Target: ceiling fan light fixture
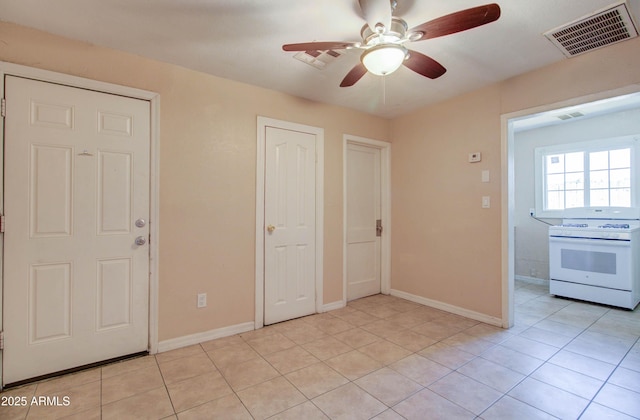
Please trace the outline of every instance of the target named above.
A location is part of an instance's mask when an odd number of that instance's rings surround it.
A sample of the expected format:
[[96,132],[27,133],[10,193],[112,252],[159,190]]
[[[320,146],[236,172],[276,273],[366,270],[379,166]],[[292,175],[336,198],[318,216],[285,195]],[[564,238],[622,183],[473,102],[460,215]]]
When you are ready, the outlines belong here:
[[368,71],[376,75],[382,76],[390,74],[397,70],[400,67],[407,56],[408,52],[402,45],[394,44],[381,44],[366,50],[361,57],[361,61]]

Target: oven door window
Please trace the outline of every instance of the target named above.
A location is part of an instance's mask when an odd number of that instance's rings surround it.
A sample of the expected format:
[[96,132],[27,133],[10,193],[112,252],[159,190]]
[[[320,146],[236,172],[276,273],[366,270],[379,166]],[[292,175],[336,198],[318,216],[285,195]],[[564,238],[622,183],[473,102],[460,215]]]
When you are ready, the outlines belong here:
[[549,237],[549,249],[550,275],[551,279],[623,290],[631,290],[632,283],[631,264],[631,249],[630,242],[606,240]]
[[615,275],[617,273],[616,262],[617,253],[611,252],[591,251],[561,248],[561,264],[562,268],[590,272]]

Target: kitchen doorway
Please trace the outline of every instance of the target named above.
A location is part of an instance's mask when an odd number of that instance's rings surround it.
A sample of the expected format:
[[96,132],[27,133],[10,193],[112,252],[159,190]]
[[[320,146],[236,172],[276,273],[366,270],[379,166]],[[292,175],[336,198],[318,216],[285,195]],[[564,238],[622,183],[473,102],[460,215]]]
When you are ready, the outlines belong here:
[[[502,202],[502,279],[503,327],[512,327],[514,323],[514,295],[516,275],[516,236],[523,234],[522,223],[523,217],[528,220],[530,210],[528,206],[524,206],[516,200],[516,191],[522,195],[522,189],[518,188],[516,176],[517,148],[518,132],[559,124],[565,124],[573,118],[593,118],[617,112],[640,107],[640,93],[636,85],[624,88],[595,94],[566,101],[502,115],[502,156],[503,168],[506,168],[506,175],[502,179],[502,194],[507,199]],[[544,270],[537,269],[534,265],[530,272],[534,275],[517,274],[519,278],[535,281],[544,276]],[[542,235],[542,240],[546,240],[546,235]],[[554,220],[548,222],[553,224]]]

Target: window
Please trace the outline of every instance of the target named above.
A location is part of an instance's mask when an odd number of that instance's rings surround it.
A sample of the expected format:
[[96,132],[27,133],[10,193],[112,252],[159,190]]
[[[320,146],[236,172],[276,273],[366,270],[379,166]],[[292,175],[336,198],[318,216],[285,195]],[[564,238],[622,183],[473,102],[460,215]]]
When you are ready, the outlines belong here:
[[538,148],[535,149],[536,173],[536,214],[540,217],[562,217],[562,211],[567,208],[605,206],[625,207],[638,206],[637,192],[640,185],[636,180],[636,168],[639,167],[637,148],[638,138],[625,137],[591,142],[572,143]]

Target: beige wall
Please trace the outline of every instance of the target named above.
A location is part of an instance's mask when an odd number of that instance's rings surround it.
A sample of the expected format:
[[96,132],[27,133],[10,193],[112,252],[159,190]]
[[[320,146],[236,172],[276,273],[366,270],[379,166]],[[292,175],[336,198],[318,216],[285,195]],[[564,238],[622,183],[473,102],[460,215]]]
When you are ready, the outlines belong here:
[[502,113],[507,113],[539,106],[561,102],[574,98],[608,91],[631,85],[640,83],[640,37],[627,41],[547,66],[540,69],[508,80],[500,84],[500,105]]
[[[384,140],[389,138],[390,126],[389,121],[347,109],[315,103],[283,94],[211,76],[132,55],[62,38],[12,24],[0,23],[0,60],[157,92],[161,95],[160,234],[159,341],[254,320],[255,284],[255,204],[256,120],[259,115],[325,128],[325,193],[324,304],[342,300],[342,137],[344,133]],[[200,292],[208,292],[208,308],[196,309],[196,294]]]
[[[503,317],[501,304],[502,230],[500,179],[507,174],[501,173],[501,114],[547,105],[640,83],[640,37],[607,48],[567,60],[409,114],[393,121],[392,189],[393,193],[392,288],[499,318]],[[468,152],[482,152],[482,163],[467,163]],[[481,209],[481,198],[484,194],[491,196],[491,209]],[[490,170],[491,183],[480,183],[482,169]]]
[[[325,228],[324,303],[342,300],[342,137],[344,133],[392,141],[392,288],[498,318],[502,317],[501,286],[501,230],[504,224],[501,211],[501,114],[640,83],[640,38],[540,69],[389,121],[342,108],[309,102],[293,97],[134,56],[65,39],[15,25],[0,23],[0,60],[158,92],[161,96],[161,146],[160,341],[253,320],[254,284],[255,161],[256,115],[260,115],[325,128]],[[209,306],[205,311],[194,308],[197,292],[209,292]],[[467,154],[482,151],[482,163],[467,163]],[[491,209],[481,209],[481,196],[491,196]],[[481,170],[490,170],[490,183],[481,183]]]
[[[500,122],[499,89],[493,86],[394,120],[392,164],[392,216],[393,220],[392,253],[392,288],[492,316],[500,316]],[[482,162],[467,163],[470,152],[482,152]],[[491,196],[491,209],[481,209],[482,196]],[[481,170],[490,170],[490,183],[481,183]]]
[[[503,319],[501,303],[501,269],[503,265],[501,249],[501,230],[507,225],[501,214],[501,177],[506,176],[501,170],[501,114],[552,104],[640,83],[640,37],[598,51],[572,58],[398,118],[393,121],[392,188],[393,193],[392,288]],[[467,163],[467,153],[482,151],[482,163]],[[491,195],[491,209],[481,209],[482,195]],[[480,183],[482,169],[490,170],[491,182],[487,184]]]

